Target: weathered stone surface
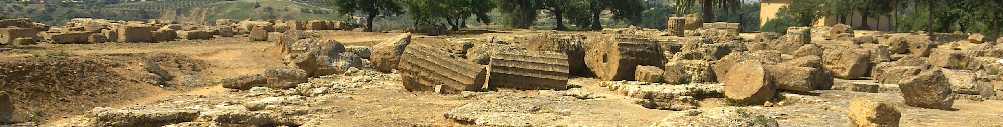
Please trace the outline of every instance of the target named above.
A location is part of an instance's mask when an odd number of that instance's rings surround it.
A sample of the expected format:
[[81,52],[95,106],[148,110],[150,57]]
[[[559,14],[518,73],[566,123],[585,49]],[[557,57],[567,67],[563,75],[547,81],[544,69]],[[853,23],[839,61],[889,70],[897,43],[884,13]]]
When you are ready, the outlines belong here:
[[298,125],[291,118],[285,117],[269,111],[250,111],[245,106],[234,105],[230,106],[218,106],[213,109],[206,110],[200,113],[195,121],[210,121],[220,125],[243,126],[293,126]]
[[155,28],[147,25],[133,24],[128,24],[130,25],[119,26],[117,31],[118,35],[118,37],[117,35],[118,42],[153,42],[153,32]]
[[365,59],[369,59],[371,58],[372,50],[370,47],[362,46],[350,46],[346,47],[346,52],[350,52],[353,53],[361,58]]
[[876,44],[862,44],[861,47],[862,48],[869,51],[870,52],[870,56],[869,56],[871,63],[878,64],[876,63],[887,62],[892,61],[891,54],[891,52],[889,51],[887,46]]
[[935,67],[954,69],[964,69],[969,66],[971,60],[971,56],[960,50],[946,49],[936,48],[938,49],[933,49],[933,51],[930,55],[928,59],[929,64],[933,65]]
[[251,41],[267,41],[269,38],[268,32],[264,26],[254,26],[250,31],[250,35],[249,33],[248,37],[250,40]]
[[98,34],[91,34],[88,36],[88,40],[87,42],[91,44],[99,43],[103,43],[108,41],[106,37],[102,35]]
[[341,64],[336,64],[334,63],[345,61],[351,62],[351,64],[361,64],[360,59],[353,54],[348,56],[344,55],[345,49],[344,45],[334,40],[326,40],[302,39],[293,44],[286,62],[291,65],[306,71],[310,77],[320,76],[341,73],[348,69],[346,68],[339,68],[342,66],[335,66]]
[[776,116],[766,112],[752,110],[753,107],[721,106],[723,107],[716,107],[708,109],[692,110],[672,113],[667,117],[651,125],[651,127],[673,127],[696,126],[739,127],[777,127],[781,126],[777,121]]
[[717,22],[716,22],[712,23],[704,23],[704,28],[705,30],[716,31],[720,31],[718,32],[714,32],[719,34],[720,35],[716,36],[720,38],[715,40],[722,40],[720,41],[727,40],[732,40],[730,39],[722,39],[719,37],[724,36],[730,36],[728,37],[724,37],[726,38],[738,36],[738,35],[741,31],[740,23]]
[[545,33],[531,39],[532,42],[527,44],[527,49],[533,51],[543,51],[558,52],[566,54],[568,57],[568,61],[570,68],[572,74],[582,76],[589,76],[591,74],[585,62],[585,54],[586,56],[585,44],[586,36],[582,34],[567,34]]
[[223,80],[223,87],[232,89],[247,90],[254,87],[265,87],[277,89],[283,89],[295,87],[300,83],[307,82],[308,79],[306,71],[300,69],[292,68],[271,68],[266,70],[261,74],[249,75],[241,76],[233,78]]
[[800,57],[789,60],[782,63],[780,64],[783,65],[797,67],[808,67],[818,69],[823,69],[822,60],[819,56],[803,56],[805,57]]
[[3,124],[10,123],[14,120],[12,120],[15,108],[12,100],[6,92],[2,91],[0,91],[0,124]]
[[14,43],[13,42],[18,38],[38,38],[37,35],[38,32],[36,30],[29,28],[10,27],[8,28],[0,28],[0,44],[5,44],[9,45]]
[[677,111],[693,109],[697,109],[697,100],[705,98],[722,96],[724,87],[720,84],[686,84],[670,85],[644,84],[640,82],[624,81],[604,81],[600,85],[607,88],[617,94],[643,100],[635,102],[647,108],[651,109],[672,110]]
[[923,57],[929,56],[932,48],[936,47],[930,37],[928,36],[913,35],[905,38],[908,46],[908,52],[914,56]]
[[635,80],[637,81],[646,82],[650,82],[655,83],[662,82],[663,77],[663,73],[664,71],[658,67],[652,66],[646,66],[640,65],[642,66],[638,66],[635,75]]
[[565,113],[571,113],[571,111],[563,109],[576,108],[588,106],[580,102],[575,102],[576,98],[568,97],[534,96],[528,96],[526,97],[504,97],[487,101],[472,102],[445,112],[444,116],[449,119],[473,124],[477,126],[505,126],[518,127],[541,126],[553,126],[559,124],[555,120],[565,119],[567,116],[558,115]]
[[880,86],[879,84],[865,83],[853,83],[848,86],[847,90],[852,91],[858,92],[877,93],[880,91]]
[[690,14],[685,16],[685,30],[695,30],[703,27],[703,19],[698,16],[699,15],[694,14]]
[[[753,60],[768,64],[777,64],[781,62],[781,55],[779,51],[773,50],[757,50],[759,51],[747,52],[738,52],[732,53],[722,58],[714,63],[712,67],[712,72],[713,70],[715,76],[720,77],[726,76],[732,66],[739,63],[746,61]],[[723,82],[723,79],[717,78],[719,82]]]
[[[799,44],[806,44],[811,43],[811,35],[812,37],[811,28],[807,27],[791,27],[787,29],[787,35],[784,36],[785,40],[786,43]],[[800,45],[795,46],[800,48]]]
[[[978,80],[975,72],[970,71],[966,70],[962,70],[942,69],[944,77],[947,79],[954,93],[963,94],[979,95],[990,96],[994,94],[990,91],[994,88],[992,85]],[[985,90],[989,88],[990,90]]]
[[920,73],[920,74],[903,80],[899,82],[901,92],[906,104],[910,106],[925,108],[951,110],[954,102],[954,94],[951,89],[948,79],[944,77],[943,72],[939,69],[933,69]]
[[725,87],[724,93],[726,97],[733,102],[738,104],[755,105],[761,104],[773,98],[777,90],[777,86],[770,81],[771,78],[764,66],[759,61],[748,61],[735,65],[734,65],[724,77],[723,83]]
[[98,107],[90,111],[90,115],[94,117],[94,122],[93,126],[116,127],[125,127],[148,126],[162,126],[172,124],[192,121],[196,119],[200,112],[194,110],[172,109],[114,109]]
[[446,54],[443,50],[422,45],[409,45],[400,59],[399,69],[404,88],[410,91],[433,91],[437,93],[448,94],[454,94],[463,91],[478,91],[485,88],[484,84],[486,72],[483,66],[468,61],[451,58],[441,54]]
[[411,33],[407,34],[404,34],[372,46],[372,55],[370,60],[374,68],[375,69],[382,72],[390,72],[396,69],[400,60],[400,56],[405,52],[405,48],[411,43]]
[[635,68],[639,65],[662,66],[664,59],[663,53],[660,49],[660,45],[650,40],[636,37],[615,37],[607,41],[599,41],[593,42],[591,47],[586,54],[585,60],[588,67],[600,79],[609,81],[622,80],[629,80],[634,79],[634,74]]
[[176,31],[174,30],[166,29],[162,29],[153,32],[153,41],[160,42],[172,41],[177,40],[178,36]]
[[827,75],[820,71],[819,69],[807,67],[802,67],[782,65],[769,65],[765,67],[768,74],[773,76],[771,80],[775,84],[777,85],[779,89],[792,91],[803,92],[809,92],[817,89],[822,86],[830,86],[833,84],[830,75]]
[[678,36],[680,37],[685,36],[685,32],[684,34],[685,29],[686,21],[685,17],[669,17],[667,21],[667,28],[670,37],[671,36]]
[[54,44],[84,44],[88,42],[88,38],[91,33],[83,32],[67,32],[63,33],[47,33],[43,35],[45,39]]
[[266,83],[267,83],[265,78],[261,75],[256,74],[254,75],[249,75],[239,76],[234,78],[224,79],[222,82],[222,87],[232,89],[237,89],[244,90],[249,89],[253,87],[262,85]]
[[296,87],[297,84],[302,83],[308,81],[307,72],[303,70],[294,68],[273,68],[265,70],[262,76],[264,77],[266,83],[265,87],[273,88],[278,89],[284,89],[289,88]]
[[567,84],[570,74],[567,57],[564,53],[552,52],[530,52],[526,53],[514,52],[499,52],[492,55],[488,70],[490,73],[488,79],[489,87],[509,88],[535,90],[543,89],[564,90],[569,88]]
[[879,43],[883,45],[887,45],[889,47],[889,51],[894,54],[904,54],[909,53],[909,46],[906,39],[907,35],[899,35],[895,34],[897,35],[890,35],[886,38],[879,39]]
[[791,54],[797,56],[795,57],[814,56],[821,57],[824,53],[824,49],[814,44],[807,44],[800,47]]
[[901,115],[899,110],[891,104],[886,102],[880,101],[865,97],[856,97],[850,101],[848,109],[848,116],[850,120],[851,126],[858,127],[898,127]]
[[19,38],[15,39],[13,43],[10,45],[33,45],[38,43],[34,40],[36,39],[28,38]]
[[894,67],[889,67],[885,69],[884,68],[882,73],[877,73],[877,76],[874,77],[878,82],[886,84],[897,84],[902,80],[918,74],[921,73],[924,68],[925,67],[915,66],[892,66]]
[[693,83],[702,83],[713,82],[719,80],[713,69],[710,62],[699,60],[680,60],[678,61],[672,61],[665,64],[664,70],[668,70],[671,72],[666,72],[667,74],[663,75],[663,78],[670,83],[674,82],[678,84]]
[[852,26],[847,25],[843,24],[835,24],[837,25],[833,25],[829,30],[827,35],[825,35],[826,39],[831,40],[835,40],[839,38],[848,37],[852,37],[854,33]]
[[662,75],[662,80],[664,83],[671,84],[685,84],[689,82],[690,78],[689,74],[686,73],[685,67],[681,64],[668,64],[664,66],[664,69]]
[[976,34],[972,34],[967,38],[968,42],[978,44],[980,44],[986,41],[986,36],[983,35],[979,33],[974,33]]
[[235,28],[229,27],[218,27],[216,28],[217,34],[221,37],[232,37],[237,34],[236,33],[234,29]]
[[864,76],[869,70],[870,62],[869,51],[864,50],[842,49],[830,49],[825,51],[823,57],[823,67],[827,70],[831,71],[835,77],[846,79],[858,79]]
[[207,40],[212,38],[213,36],[209,31],[203,30],[190,30],[186,31],[178,31],[177,34],[180,39],[191,40]]

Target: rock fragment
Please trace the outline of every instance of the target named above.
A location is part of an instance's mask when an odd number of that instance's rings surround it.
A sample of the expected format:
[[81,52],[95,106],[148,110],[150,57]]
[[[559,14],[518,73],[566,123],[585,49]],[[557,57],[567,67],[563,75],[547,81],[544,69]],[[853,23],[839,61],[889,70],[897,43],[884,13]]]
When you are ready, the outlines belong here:
[[890,103],[875,100],[865,97],[856,97],[850,101],[849,107],[849,111],[848,116],[850,120],[851,126],[860,127],[897,127],[901,118],[901,114],[899,110]]
[[954,94],[948,81],[948,80],[940,69],[933,69],[920,73],[920,74],[903,80],[899,82],[901,92],[906,104],[910,106],[925,108],[951,110],[954,102]]
[[655,83],[662,82],[663,76],[663,70],[657,67],[653,66],[638,66],[635,75],[635,80],[637,81],[646,82],[650,82]]
[[406,47],[411,43],[411,34],[403,34],[396,37],[372,46],[372,52],[370,60],[372,63],[375,69],[381,72],[390,72],[397,69],[400,59],[401,55],[405,52]]

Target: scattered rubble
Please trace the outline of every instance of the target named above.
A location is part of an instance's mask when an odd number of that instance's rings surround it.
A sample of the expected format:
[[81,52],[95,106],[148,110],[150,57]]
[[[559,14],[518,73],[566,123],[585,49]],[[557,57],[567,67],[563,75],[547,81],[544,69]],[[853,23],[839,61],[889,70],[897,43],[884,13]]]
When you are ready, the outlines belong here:
[[292,68],[273,68],[265,71],[264,73],[255,75],[240,76],[235,78],[227,79],[223,81],[223,87],[228,88],[245,90],[250,89],[253,87],[266,87],[278,89],[283,89],[295,87],[300,83],[306,82],[308,77],[306,71],[300,69]]

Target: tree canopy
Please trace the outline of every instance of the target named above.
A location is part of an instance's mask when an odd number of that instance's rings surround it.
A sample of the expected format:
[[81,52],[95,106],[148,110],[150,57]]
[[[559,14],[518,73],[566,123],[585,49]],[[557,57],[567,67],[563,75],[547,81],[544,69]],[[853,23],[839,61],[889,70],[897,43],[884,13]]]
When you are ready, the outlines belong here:
[[359,12],[366,14],[366,20],[365,31],[372,31],[373,24],[373,20],[379,16],[386,16],[395,15],[403,13],[402,6],[401,8],[400,3],[394,0],[333,0],[333,2],[338,9],[340,13],[350,15]]

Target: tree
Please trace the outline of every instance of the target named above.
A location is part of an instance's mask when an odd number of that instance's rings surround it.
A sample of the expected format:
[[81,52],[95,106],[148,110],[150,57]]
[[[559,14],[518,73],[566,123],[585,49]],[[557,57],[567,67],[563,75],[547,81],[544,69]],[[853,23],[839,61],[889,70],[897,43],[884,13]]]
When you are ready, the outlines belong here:
[[407,12],[415,22],[415,25],[433,25],[438,24],[442,21],[445,21],[454,31],[466,27],[466,22],[469,17],[476,17],[478,22],[484,23],[486,24],[491,22],[491,18],[487,13],[495,7],[493,2],[486,2],[475,0],[407,0]]
[[358,11],[366,15],[365,31],[370,32],[373,30],[373,23],[375,19],[379,16],[390,16],[399,14],[403,13],[402,9],[398,2],[394,0],[334,0],[334,5],[338,7],[339,13],[351,15]]
[[643,0],[590,0],[589,6],[590,6],[592,16],[591,17],[591,30],[602,30],[601,15],[602,12],[607,10],[613,13],[613,19],[626,20],[633,25],[639,24],[642,12],[646,9],[643,5]]
[[537,19],[538,11],[543,5],[541,1],[535,0],[498,0],[498,4],[501,12],[502,12],[505,25],[516,28],[530,28]]
[[704,22],[716,22],[717,20],[716,14],[714,13],[714,9],[716,8],[721,9],[726,11],[724,12],[732,13],[740,7],[741,1],[742,0],[701,0],[700,2],[702,9],[702,17]]
[[827,15],[826,10],[826,1],[822,0],[794,0],[791,4],[778,10],[777,18],[766,22],[761,30],[770,32],[785,33],[788,27],[803,26],[809,26],[815,23],[821,17]]

